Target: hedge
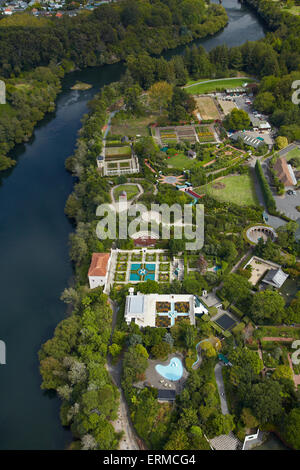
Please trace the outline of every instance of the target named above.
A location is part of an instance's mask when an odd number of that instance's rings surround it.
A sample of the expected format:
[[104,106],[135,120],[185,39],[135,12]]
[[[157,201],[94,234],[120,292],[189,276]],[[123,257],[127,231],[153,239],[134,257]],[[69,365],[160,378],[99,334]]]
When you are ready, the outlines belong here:
[[257,159],[255,166],[256,173],[261,187],[264,198],[268,211],[272,214],[276,213],[276,204],[272,194],[272,192],[268,183],[264,175],[260,162]]
[[240,319],[243,317],[244,317],[245,314],[239,309],[234,305],[230,305],[229,310],[236,316]]

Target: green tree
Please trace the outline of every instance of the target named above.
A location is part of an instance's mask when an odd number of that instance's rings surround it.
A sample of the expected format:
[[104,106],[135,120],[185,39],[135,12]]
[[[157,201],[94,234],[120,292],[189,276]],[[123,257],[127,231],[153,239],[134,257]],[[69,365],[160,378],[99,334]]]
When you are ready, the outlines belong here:
[[284,437],[287,442],[288,443],[296,450],[300,450],[300,408],[295,408],[290,411],[285,420],[284,425]]
[[252,304],[251,309],[252,316],[254,320],[258,323],[262,323],[265,321],[269,321],[273,323],[279,323],[284,313],[285,302],[283,298],[277,291],[266,290],[257,293],[254,295]]
[[238,130],[249,129],[251,123],[247,112],[241,109],[234,108],[226,117],[224,121],[224,125],[227,130]]

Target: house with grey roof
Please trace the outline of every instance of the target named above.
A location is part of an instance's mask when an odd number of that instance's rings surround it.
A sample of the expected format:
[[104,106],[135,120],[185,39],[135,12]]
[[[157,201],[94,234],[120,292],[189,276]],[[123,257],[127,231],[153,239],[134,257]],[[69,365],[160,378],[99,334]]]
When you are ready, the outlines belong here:
[[268,270],[265,276],[262,281],[263,282],[276,288],[280,288],[284,283],[289,276],[289,275],[283,272],[281,268],[277,268],[279,269],[272,269]]

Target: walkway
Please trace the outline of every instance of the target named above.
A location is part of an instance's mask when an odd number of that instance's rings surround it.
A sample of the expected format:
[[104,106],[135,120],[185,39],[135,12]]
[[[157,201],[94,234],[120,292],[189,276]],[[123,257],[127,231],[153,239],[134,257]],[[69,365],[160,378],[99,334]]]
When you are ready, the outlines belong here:
[[214,370],[215,374],[216,381],[220,398],[221,410],[223,415],[229,414],[229,410],[228,407],[225,393],[225,389],[222,372],[223,365],[219,363],[217,363]]
[[[268,219],[267,224],[271,226],[275,229],[286,224],[286,221],[278,217],[270,215],[267,210],[261,187],[256,174],[255,168],[251,165],[250,170],[252,174],[254,183],[255,191],[259,201],[259,204],[264,207],[265,211],[268,215]],[[257,159],[254,159],[253,161],[254,167]],[[262,163],[262,168],[264,168],[264,163]]]
[[230,272],[233,273],[239,268],[247,257],[251,254],[254,249],[254,247],[251,247],[245,254],[233,267]]
[[291,342],[295,340],[295,338],[287,337],[265,337],[261,338],[262,341],[266,341],[283,342]]
[[241,77],[223,78],[210,80],[202,81],[197,82],[190,85],[187,85],[182,88],[189,88],[195,86],[199,84],[203,84],[216,82],[223,81],[232,80],[236,78],[237,80],[242,79],[250,80],[248,79],[254,80],[249,77],[247,77],[241,76]]
[[126,183],[118,185],[115,186],[110,189],[110,193],[111,199],[113,203],[117,210],[119,210],[117,208],[119,204],[119,201],[116,201],[114,195],[114,190],[121,186],[134,186],[138,187],[139,191],[139,193],[130,200],[128,200],[128,204],[130,205],[131,204],[141,196],[144,192],[144,190],[140,183],[132,183],[126,182]]
[[[116,365],[112,363],[111,356],[108,354],[107,361],[107,369],[114,383],[118,387],[120,394],[120,403],[118,413],[118,418],[112,423],[116,432],[122,431],[124,434],[119,445],[119,450],[139,450],[144,447],[141,440],[137,436],[130,418],[130,414],[121,385],[122,363],[121,359]],[[116,325],[118,309],[117,305],[109,299],[113,314],[112,319],[112,336]]]
[[296,390],[300,385],[300,374],[295,374],[294,372],[292,360],[290,356],[290,354],[288,354],[288,357],[289,365],[293,375],[293,379],[295,386]]

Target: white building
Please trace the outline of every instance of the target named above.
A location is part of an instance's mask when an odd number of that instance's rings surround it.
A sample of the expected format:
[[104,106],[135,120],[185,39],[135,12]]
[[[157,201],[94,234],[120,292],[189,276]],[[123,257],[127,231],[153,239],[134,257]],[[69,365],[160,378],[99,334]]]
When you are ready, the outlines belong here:
[[134,296],[134,288],[129,288],[129,294],[126,298],[125,313],[125,321],[129,324],[133,321],[140,327],[173,327],[180,319],[188,319],[193,326],[195,323],[195,315],[200,314],[207,314],[208,310],[194,295],[186,294],[144,294],[138,293]]
[[89,283],[91,289],[101,286],[105,286],[107,281],[110,264],[111,258],[110,253],[93,253],[92,259],[88,273]]

